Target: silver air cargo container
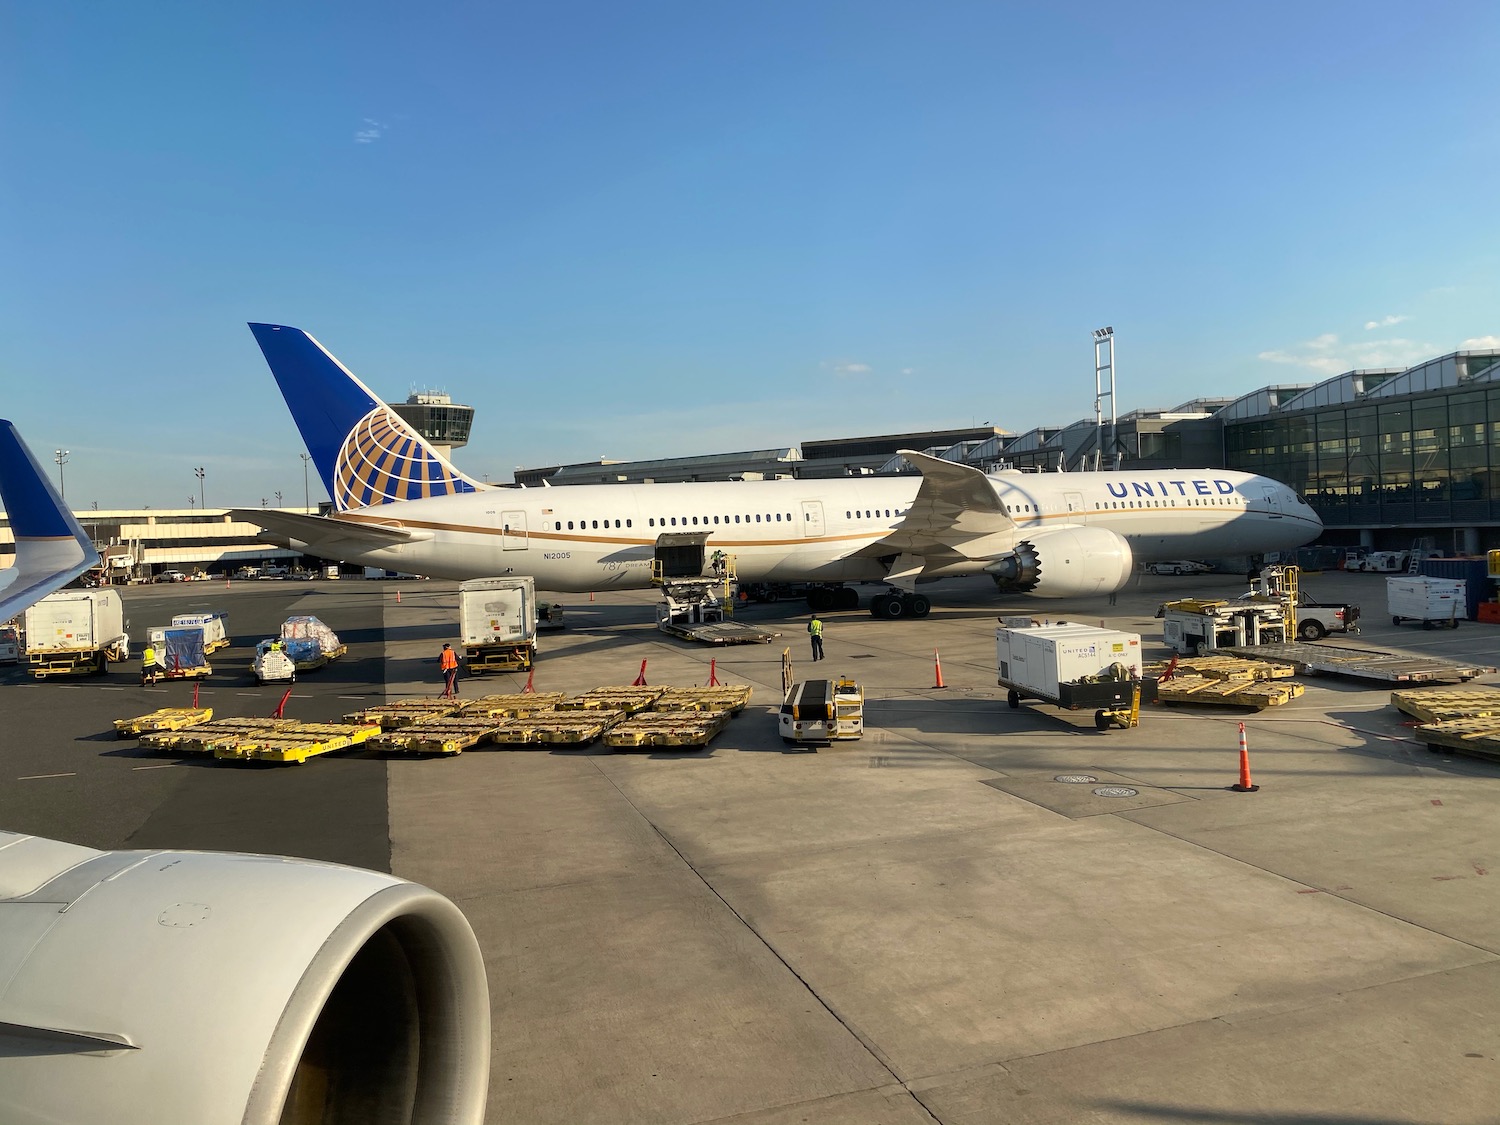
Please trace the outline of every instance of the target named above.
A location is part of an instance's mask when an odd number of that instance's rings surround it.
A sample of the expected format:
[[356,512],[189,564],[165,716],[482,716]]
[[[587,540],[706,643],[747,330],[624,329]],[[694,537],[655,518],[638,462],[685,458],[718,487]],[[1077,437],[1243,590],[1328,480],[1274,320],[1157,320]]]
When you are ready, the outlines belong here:
[[462,582],[459,587],[459,610],[461,635],[467,671],[471,674],[493,671],[524,671],[532,668],[536,650],[538,620],[534,578],[528,576],[478,579]]
[[1023,699],[1040,699],[1070,710],[1095,708],[1095,726],[1102,731],[1112,725],[1135,726],[1144,679],[1140,635],[1075,624],[1060,624],[996,630],[998,684],[1008,689],[1007,702],[1016,709]]

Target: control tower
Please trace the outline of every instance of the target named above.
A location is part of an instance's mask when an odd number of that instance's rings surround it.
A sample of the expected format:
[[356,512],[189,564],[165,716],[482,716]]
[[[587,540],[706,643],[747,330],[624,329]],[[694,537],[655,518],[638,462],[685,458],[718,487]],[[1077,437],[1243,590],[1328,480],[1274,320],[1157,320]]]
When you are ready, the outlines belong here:
[[450,457],[452,450],[468,443],[475,409],[471,406],[454,403],[448,394],[434,391],[413,391],[404,403],[388,403],[390,407],[424,438],[436,446],[439,453],[446,458]]

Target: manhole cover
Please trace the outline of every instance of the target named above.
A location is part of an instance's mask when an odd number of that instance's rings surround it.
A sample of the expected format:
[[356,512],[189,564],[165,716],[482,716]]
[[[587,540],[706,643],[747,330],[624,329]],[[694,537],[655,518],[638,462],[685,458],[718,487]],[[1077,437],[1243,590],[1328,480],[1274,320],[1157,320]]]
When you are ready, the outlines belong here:
[[1138,789],[1122,786],[1099,786],[1092,790],[1094,794],[1101,797],[1116,798],[1132,797],[1138,795]]
[[1091,775],[1065,775],[1056,775],[1055,781],[1062,783],[1079,784],[1084,784],[1097,782],[1097,778]]

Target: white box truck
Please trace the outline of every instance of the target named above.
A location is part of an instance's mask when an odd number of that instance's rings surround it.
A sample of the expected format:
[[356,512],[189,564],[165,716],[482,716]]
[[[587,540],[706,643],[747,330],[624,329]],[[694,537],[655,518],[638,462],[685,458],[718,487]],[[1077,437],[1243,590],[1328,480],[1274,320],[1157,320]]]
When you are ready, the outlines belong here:
[[1070,623],[996,630],[998,684],[1006,688],[1009,707],[1018,708],[1022,699],[1040,699],[1070,710],[1095,708],[1095,726],[1102,731],[1113,725],[1134,725],[1139,690],[1145,687],[1140,635]]
[[1399,625],[1406,621],[1419,621],[1425,630],[1440,627],[1457,628],[1459,621],[1467,617],[1466,586],[1464,580],[1419,576],[1400,576],[1386,579],[1388,608],[1393,624]]
[[531,669],[535,659],[537,636],[537,608],[534,579],[530,576],[468,580],[459,585],[459,612],[461,637],[468,674],[497,671],[522,671]]
[[130,647],[120,595],[113,589],[65,590],[48,595],[27,609],[24,617],[25,657],[32,675],[38,679],[54,676],[105,672],[109,661],[119,662],[128,659]]

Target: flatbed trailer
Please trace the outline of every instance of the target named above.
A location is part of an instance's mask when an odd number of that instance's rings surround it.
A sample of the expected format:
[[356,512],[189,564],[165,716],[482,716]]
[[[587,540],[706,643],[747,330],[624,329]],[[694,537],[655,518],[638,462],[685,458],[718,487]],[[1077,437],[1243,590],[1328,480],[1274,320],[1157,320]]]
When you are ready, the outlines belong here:
[[1280,661],[1294,665],[1302,675],[1324,673],[1388,683],[1444,683],[1463,682],[1497,671],[1495,667],[1453,661],[1412,653],[1321,643],[1282,643],[1228,648],[1222,651],[1251,659]]
[[535,650],[534,641],[508,643],[464,644],[464,667],[470,675],[498,672],[530,671],[533,666]]
[[658,625],[662,631],[690,640],[717,645],[767,643],[781,636],[779,632],[762,627],[733,621],[720,621],[700,624],[679,624],[671,622],[663,622]]

